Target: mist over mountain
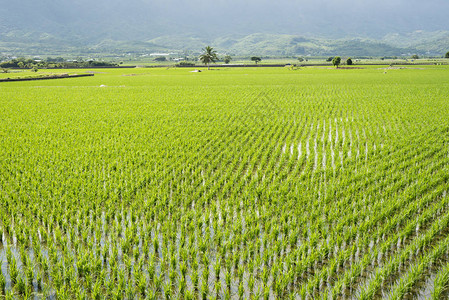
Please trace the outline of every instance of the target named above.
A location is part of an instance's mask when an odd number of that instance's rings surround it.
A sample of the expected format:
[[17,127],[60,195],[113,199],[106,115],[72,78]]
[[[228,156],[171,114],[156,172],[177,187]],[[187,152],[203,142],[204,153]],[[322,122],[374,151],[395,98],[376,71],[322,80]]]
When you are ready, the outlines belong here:
[[[214,1],[194,0],[130,0],[126,1],[112,0],[18,0],[12,1],[0,0],[0,51],[22,50],[27,47],[31,50],[48,49],[70,49],[80,47],[91,47],[95,49],[109,48],[117,50],[136,47],[141,48],[182,50],[186,49],[200,49],[207,43],[217,42],[222,49],[234,51],[260,43],[257,38],[269,37],[264,47],[269,48],[270,39],[276,36],[276,40],[285,42],[288,36],[292,38],[287,42],[292,52],[313,49],[312,47],[305,49],[300,40],[294,44],[297,38],[315,39],[312,44],[321,39],[350,39],[370,43],[374,40],[394,48],[399,52],[404,48],[425,51],[440,51],[447,41],[449,1],[441,0],[420,1],[416,0],[379,0],[375,1],[337,0],[317,0],[313,1],[293,0],[270,1],[266,0],[218,0]],[[417,33],[433,33],[419,38]],[[276,53],[276,48],[267,52]],[[248,39],[255,39],[251,44]],[[284,46],[278,46],[280,51]]]

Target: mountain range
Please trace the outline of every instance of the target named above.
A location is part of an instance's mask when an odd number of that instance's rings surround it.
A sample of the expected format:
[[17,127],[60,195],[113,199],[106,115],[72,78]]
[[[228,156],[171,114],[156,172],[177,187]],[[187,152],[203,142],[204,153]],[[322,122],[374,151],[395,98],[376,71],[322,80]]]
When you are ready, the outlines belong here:
[[313,2],[302,0],[280,0],[275,2],[266,0],[218,0],[214,1],[194,0],[130,0],[126,1],[112,0],[18,0],[12,1],[0,0],[0,53],[35,54],[152,52],[157,51],[198,51],[206,45],[213,45],[218,51],[240,55],[326,55],[379,56],[398,55],[410,53],[441,55],[449,50],[449,27],[446,14],[449,9],[449,2],[444,0],[388,0],[366,1],[346,0],[317,0]]

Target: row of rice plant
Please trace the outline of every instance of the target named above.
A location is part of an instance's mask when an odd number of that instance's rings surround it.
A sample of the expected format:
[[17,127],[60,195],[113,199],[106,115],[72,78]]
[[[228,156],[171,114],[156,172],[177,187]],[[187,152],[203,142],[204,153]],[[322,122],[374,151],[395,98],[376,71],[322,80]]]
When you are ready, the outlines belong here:
[[[446,295],[449,216],[447,191],[449,187],[449,126],[440,92],[429,85],[424,92],[404,81],[392,82],[387,90],[374,73],[366,73],[374,84],[358,83],[353,73],[344,74],[354,85],[323,84],[330,74],[310,70],[317,78],[298,73],[280,74],[273,83],[263,70],[249,78],[237,72],[228,74],[243,81],[237,86],[214,74],[207,74],[199,82],[180,76],[176,86],[168,74],[152,75],[160,85],[144,85],[142,77],[132,86],[107,89],[57,87],[35,88],[30,84],[5,89],[1,104],[7,114],[1,119],[0,218],[0,293],[7,298],[45,297],[67,299],[156,299],[167,298],[193,299],[354,298],[369,299],[386,296],[398,299],[421,293],[432,276],[436,277],[432,295],[436,298]],[[118,76],[109,78],[111,83],[132,80]],[[427,105],[421,104],[424,95],[430,96]]]

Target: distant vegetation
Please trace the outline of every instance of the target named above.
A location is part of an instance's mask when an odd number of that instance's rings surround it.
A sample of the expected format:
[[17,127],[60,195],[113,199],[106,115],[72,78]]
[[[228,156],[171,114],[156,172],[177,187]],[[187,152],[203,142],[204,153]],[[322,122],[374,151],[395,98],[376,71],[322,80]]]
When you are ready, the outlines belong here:
[[195,66],[195,62],[185,61],[183,61],[175,65],[177,66],[181,66],[186,67]]
[[233,58],[229,55],[226,55],[224,58],[224,60],[225,64],[229,64],[232,59]]
[[158,57],[157,57],[153,60],[159,62],[163,62],[167,61],[166,57],[162,56]]
[[0,63],[0,68],[18,68],[23,69],[44,68],[69,68],[92,67],[111,67],[118,66],[118,64],[106,62],[89,60],[90,61],[66,61],[62,58],[58,57],[59,58],[48,58],[45,60],[39,60],[27,58],[20,58],[14,59]]
[[209,64],[212,63],[216,62],[218,59],[217,53],[212,47],[208,46],[206,46],[203,51],[205,51],[199,56],[199,60],[207,66],[209,70]]
[[213,45],[218,52],[227,53],[237,56],[284,56],[305,57],[309,55],[314,56],[332,56],[339,55],[351,57],[370,56],[385,56],[389,57],[396,56],[405,56],[410,57],[413,53],[422,56],[443,56],[448,51],[447,46],[449,39],[449,31],[446,39],[445,35],[436,41],[431,38],[433,34],[429,33],[428,41],[425,45],[417,46],[413,43],[397,42],[392,38],[387,40],[341,39],[336,40],[317,38],[302,37],[294,35],[270,34],[255,33],[247,36],[206,38],[198,38],[186,36],[166,36],[141,42],[123,41],[114,41],[110,40],[94,45],[81,45],[53,44],[47,41],[28,43],[22,42],[19,38],[11,42],[7,42],[0,37],[0,52],[18,56],[36,55],[36,49],[39,49],[39,54],[46,53],[51,53],[56,56],[86,57],[87,56],[100,57],[111,54],[120,55],[142,53],[165,53],[185,51],[199,55],[201,45]]
[[256,64],[262,60],[260,57],[257,57],[253,56],[252,58],[251,56],[251,61],[254,61]]
[[332,64],[338,68],[339,64],[340,66],[341,61],[341,57],[337,56],[332,59]]

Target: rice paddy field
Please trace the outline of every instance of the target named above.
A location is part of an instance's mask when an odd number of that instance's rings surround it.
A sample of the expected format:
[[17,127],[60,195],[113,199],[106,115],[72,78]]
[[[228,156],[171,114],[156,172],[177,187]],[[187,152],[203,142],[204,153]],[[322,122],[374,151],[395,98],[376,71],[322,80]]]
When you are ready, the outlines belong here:
[[406,299],[443,299],[449,297],[449,66],[421,66],[417,68],[370,67],[362,69],[302,68],[297,70],[285,68],[225,68],[193,73],[191,69],[94,69],[95,77],[22,82],[0,83],[0,298],[11,299]]

